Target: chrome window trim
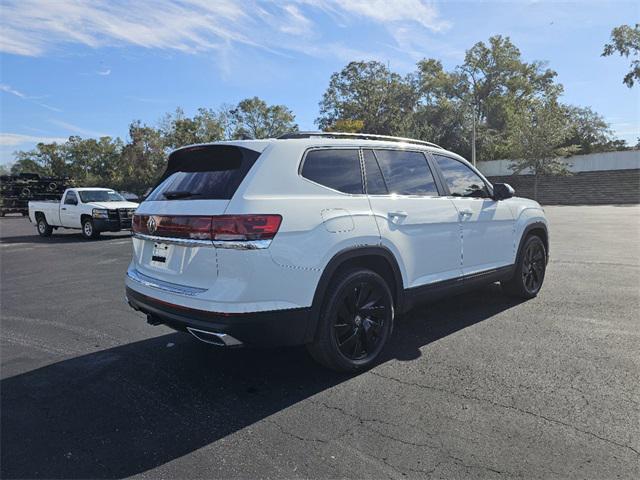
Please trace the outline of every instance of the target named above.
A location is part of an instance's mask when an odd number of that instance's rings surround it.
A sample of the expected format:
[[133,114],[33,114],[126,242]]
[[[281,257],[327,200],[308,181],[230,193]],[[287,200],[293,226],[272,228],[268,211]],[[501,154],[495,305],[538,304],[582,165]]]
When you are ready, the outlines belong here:
[[177,284],[156,279],[143,274],[134,268],[129,268],[127,272],[128,278],[147,287],[156,289],[172,293],[188,296],[194,296],[205,292],[209,289],[204,288],[194,287]]
[[157,236],[139,233],[133,233],[133,238],[161,243],[190,247],[225,248],[225,249],[246,250],[267,249],[270,245],[273,239],[239,241],[235,241],[188,239]]

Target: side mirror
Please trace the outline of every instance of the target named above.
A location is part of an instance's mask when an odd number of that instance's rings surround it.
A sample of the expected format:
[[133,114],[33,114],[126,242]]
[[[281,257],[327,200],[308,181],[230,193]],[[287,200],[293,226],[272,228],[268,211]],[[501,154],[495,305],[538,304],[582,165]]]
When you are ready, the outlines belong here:
[[502,200],[510,198],[514,196],[515,191],[509,184],[503,183],[497,183],[493,185],[493,196],[494,200]]

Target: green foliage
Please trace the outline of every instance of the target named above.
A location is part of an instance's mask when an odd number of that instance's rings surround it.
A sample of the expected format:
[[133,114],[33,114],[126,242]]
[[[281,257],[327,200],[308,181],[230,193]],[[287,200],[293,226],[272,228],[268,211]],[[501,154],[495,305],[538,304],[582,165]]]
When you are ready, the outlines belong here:
[[241,101],[236,107],[224,106],[217,110],[200,108],[191,119],[179,108],[163,117],[156,128],[134,120],[129,127],[129,139],[127,143],[118,138],[83,139],[77,136],[70,137],[65,143],[37,144],[35,149],[28,151],[18,151],[14,153],[15,161],[11,168],[11,173],[36,173],[45,175],[70,177],[78,186],[103,186],[134,193],[139,196],[145,194],[161,175],[166,167],[167,157],[171,150],[187,145],[236,138],[263,138],[277,136],[288,131],[297,130],[293,113],[283,105],[270,105],[256,97]]
[[349,133],[360,133],[364,131],[364,123],[362,120],[342,119],[338,119],[332,126],[326,129],[326,131],[342,132]]
[[515,160],[510,167],[516,174],[527,170],[534,175],[534,199],[537,196],[538,175],[565,175],[569,173],[568,166],[562,158],[575,154],[579,149],[578,145],[567,144],[573,132],[567,109],[558,104],[555,99],[542,99],[533,101],[530,105],[511,117],[509,129],[509,138],[511,142]]
[[299,127],[295,123],[295,117],[291,110],[283,105],[274,105],[270,106],[264,101],[256,97],[243,100],[234,108],[228,110],[228,116],[231,126],[233,139],[250,139],[273,138],[288,132],[297,131]]
[[[397,74],[380,62],[351,62],[330,77],[329,85],[320,102],[320,114],[316,121],[322,130],[407,136],[434,142],[469,158],[472,146],[472,129],[475,124],[478,159],[520,158],[513,166],[517,171],[530,167],[536,174],[561,173],[563,164],[556,159],[564,155],[626,149],[624,141],[615,139],[604,118],[590,109],[561,104],[558,100],[564,87],[556,81],[556,73],[541,62],[524,62],[518,49],[508,37],[494,36],[486,42],[479,42],[467,51],[463,63],[447,72],[439,60],[425,59],[418,62],[416,71],[404,76]],[[125,142],[118,138],[83,139],[73,135],[65,143],[38,144],[32,151],[16,151],[11,173],[29,172],[55,176],[69,176],[78,185],[99,185],[143,195],[164,172],[169,151],[186,145],[232,139],[275,137],[298,129],[293,112],[285,105],[269,105],[258,97],[244,99],[234,106],[224,105],[217,109],[201,108],[190,118],[179,108],[163,117],[156,128],[136,121],[129,125],[129,139]],[[626,56],[638,54],[638,24],[634,29],[627,26],[617,27],[612,34],[613,43],[605,46],[604,56],[617,51]],[[635,70],[629,81],[638,79],[638,63],[634,60]]]
[[416,93],[409,79],[392,72],[380,62],[371,61],[369,62],[351,62],[340,72],[333,74],[330,79],[329,86],[320,103],[320,115],[316,122],[322,130],[335,130],[336,123],[341,120],[356,121],[363,121],[363,131],[374,134],[403,135],[407,133],[416,100]]
[[[363,132],[391,135],[403,135],[434,142],[470,158],[472,148],[472,130],[475,123],[477,156],[481,160],[515,158],[517,152],[510,127],[512,120],[542,101],[556,103],[563,90],[562,85],[556,82],[556,73],[541,62],[524,62],[520,52],[508,37],[493,36],[486,42],[479,42],[467,51],[463,63],[447,72],[440,61],[433,59],[424,59],[418,62],[416,71],[403,77],[390,71],[386,66],[378,62],[351,62],[339,72],[333,74],[320,104],[320,115],[316,121],[322,130],[347,131],[348,122],[363,121]],[[581,153],[624,148],[624,142],[614,139],[608,124],[597,114],[589,109],[566,106],[567,112],[564,118],[571,131],[564,146],[579,145]]]
[[640,44],[640,24],[635,24],[635,26],[626,25],[622,25],[613,29],[611,33],[611,38],[610,43],[605,44],[603,51],[602,56],[609,56],[616,53],[627,58],[631,55],[634,59],[631,61],[630,70],[623,79],[623,83],[630,88],[635,84],[635,82],[640,80]]

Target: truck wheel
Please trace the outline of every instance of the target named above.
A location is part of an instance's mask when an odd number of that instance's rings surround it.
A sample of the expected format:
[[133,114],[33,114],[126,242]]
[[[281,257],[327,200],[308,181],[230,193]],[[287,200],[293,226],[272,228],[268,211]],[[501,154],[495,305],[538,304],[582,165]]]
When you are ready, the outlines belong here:
[[334,370],[345,372],[354,372],[368,368],[373,364],[383,349],[391,333],[394,315],[392,294],[385,280],[375,272],[365,269],[353,269],[345,272],[338,277],[326,294],[317,334],[314,342],[306,346],[314,359],[323,365]]
[[82,222],[82,234],[85,239],[94,239],[99,236],[100,232],[96,231],[93,224],[92,219],[86,217]]
[[47,222],[45,217],[42,215],[38,217],[37,224],[37,229],[40,236],[45,237],[49,237],[52,235],[53,229]]

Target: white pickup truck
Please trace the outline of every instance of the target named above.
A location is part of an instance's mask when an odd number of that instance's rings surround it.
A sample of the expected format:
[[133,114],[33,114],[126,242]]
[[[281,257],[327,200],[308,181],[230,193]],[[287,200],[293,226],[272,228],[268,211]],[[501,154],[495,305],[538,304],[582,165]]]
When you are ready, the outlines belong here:
[[97,238],[102,231],[116,232],[125,229],[130,229],[133,213],[139,204],[128,201],[114,190],[105,188],[69,188],[64,192],[61,201],[29,201],[28,208],[30,221],[36,224],[38,232],[41,236],[49,237],[56,228],[80,229],[83,236],[88,239]]

